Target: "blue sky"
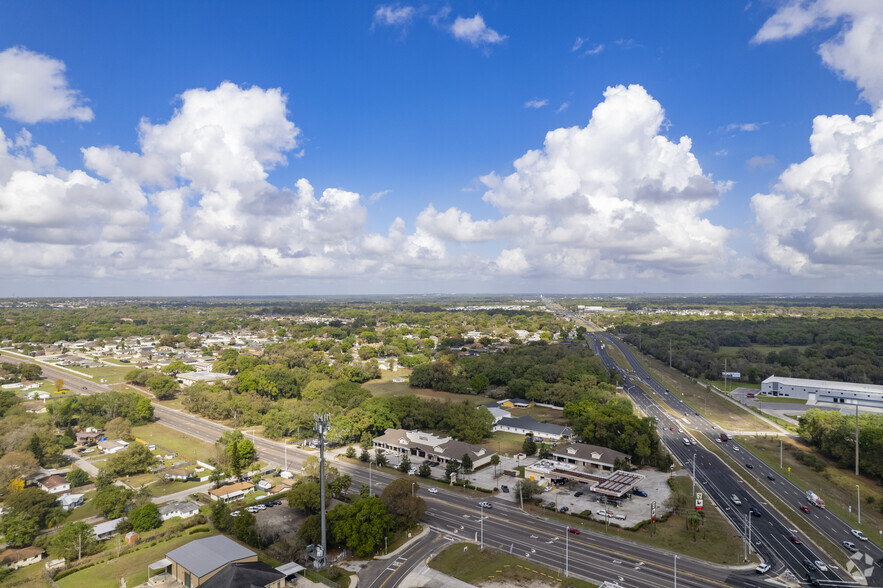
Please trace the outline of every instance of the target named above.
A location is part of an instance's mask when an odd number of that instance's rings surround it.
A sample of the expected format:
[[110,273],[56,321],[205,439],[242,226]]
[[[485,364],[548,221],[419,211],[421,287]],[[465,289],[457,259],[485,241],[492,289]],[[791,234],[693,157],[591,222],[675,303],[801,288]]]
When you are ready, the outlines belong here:
[[54,2],[0,3],[0,296],[481,292],[779,292],[880,291],[883,262],[883,110],[883,66],[867,56],[883,54],[883,4],[872,1],[821,0],[801,2],[496,2],[410,3]]

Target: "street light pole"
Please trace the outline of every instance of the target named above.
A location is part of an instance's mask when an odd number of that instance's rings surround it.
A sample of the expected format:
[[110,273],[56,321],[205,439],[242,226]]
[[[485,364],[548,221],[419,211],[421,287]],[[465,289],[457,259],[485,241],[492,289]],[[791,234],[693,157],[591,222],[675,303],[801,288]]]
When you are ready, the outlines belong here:
[[570,529],[568,525],[565,534],[565,547],[566,545],[565,554],[565,577],[569,577],[569,573],[568,569],[569,565],[569,533]]
[[677,588],[677,562],[678,556],[674,554],[674,588]]
[[370,459],[369,460],[369,496],[373,496],[373,492],[372,473],[372,465]]
[[783,440],[780,436],[780,470],[783,469]]
[[861,508],[860,489],[860,485],[856,484],[857,491],[858,517],[858,524],[861,524]]
[[695,496],[695,482],[696,478],[695,477],[696,455],[695,452],[693,457],[692,472],[692,489],[691,494],[694,498]]
[[414,496],[414,492],[415,482],[413,482],[411,483],[412,489],[412,497]]
[[480,526],[480,551],[483,551],[483,522],[484,516],[483,507],[479,506]]

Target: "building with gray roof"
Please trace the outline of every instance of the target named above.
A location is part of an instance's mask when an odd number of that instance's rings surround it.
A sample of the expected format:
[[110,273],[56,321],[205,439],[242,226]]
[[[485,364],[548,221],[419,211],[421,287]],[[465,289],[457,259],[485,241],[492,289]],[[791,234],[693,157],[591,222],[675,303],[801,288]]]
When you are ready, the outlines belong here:
[[256,562],[258,554],[223,535],[217,535],[193,541],[167,553],[165,559],[151,565],[160,564],[170,576],[186,587],[193,588],[199,587],[229,564],[233,563]]
[[566,426],[540,422],[529,416],[523,416],[521,417],[504,417],[497,421],[493,426],[493,431],[501,431],[534,436],[551,439],[556,441],[562,438],[568,438],[572,436],[572,432],[571,428]]
[[203,588],[282,588],[285,584],[285,574],[262,562],[231,563],[203,583]]
[[805,400],[808,407],[818,404],[832,404],[840,408],[859,406],[883,411],[883,386],[878,385],[771,376],[761,383],[761,392],[765,395]]
[[461,461],[464,455],[469,455],[475,469],[489,463],[490,459],[496,452],[481,447],[456,440],[450,437],[441,437],[420,431],[409,431],[401,429],[387,429],[384,434],[374,438],[374,448],[388,450],[403,455],[409,455],[409,459],[420,458],[441,462],[445,464],[452,460]]

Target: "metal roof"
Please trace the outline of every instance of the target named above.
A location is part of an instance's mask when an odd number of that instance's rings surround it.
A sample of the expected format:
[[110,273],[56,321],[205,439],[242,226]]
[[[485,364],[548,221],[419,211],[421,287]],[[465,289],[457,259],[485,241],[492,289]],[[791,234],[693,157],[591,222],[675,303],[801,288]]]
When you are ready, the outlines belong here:
[[223,535],[218,535],[193,541],[167,553],[166,557],[172,560],[182,567],[196,576],[201,577],[229,563],[256,555],[257,554]]

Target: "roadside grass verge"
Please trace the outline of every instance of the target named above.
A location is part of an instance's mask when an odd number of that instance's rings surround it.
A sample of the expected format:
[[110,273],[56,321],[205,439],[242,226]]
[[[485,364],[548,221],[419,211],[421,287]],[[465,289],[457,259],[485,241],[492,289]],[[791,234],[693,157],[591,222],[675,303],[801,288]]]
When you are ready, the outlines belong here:
[[[804,518],[803,513],[796,509],[798,505],[790,505],[776,496],[751,475],[742,477],[743,481],[768,502],[770,507],[774,507],[785,519],[818,546],[820,550],[827,554],[839,565],[845,568],[848,558],[841,548],[818,531]],[[704,447],[717,455],[735,471],[743,471],[743,466],[722,449],[714,443],[703,443]],[[741,436],[738,443],[743,443]]]
[[700,413],[726,430],[735,431],[745,431],[776,432],[770,425],[750,412],[700,385],[674,368],[670,368],[654,358],[645,355],[629,345],[636,358],[647,371],[672,393],[675,393],[696,412]]
[[621,351],[615,345],[609,344],[605,344],[605,349],[604,349],[607,353],[615,362],[621,368],[627,370],[631,369],[627,360]]
[[763,395],[758,394],[756,398],[758,402],[769,403],[794,404],[807,404],[807,399],[788,398],[778,397]]
[[561,570],[554,571],[548,568],[531,563],[506,553],[487,548],[482,553],[476,545],[456,542],[430,560],[429,567],[470,584],[480,584],[486,582],[510,586],[573,586],[577,588],[597,588],[597,585],[573,577],[565,578]]
[[725,386],[730,391],[736,388],[740,388],[761,389],[761,383],[750,383],[739,380],[727,380],[726,382],[723,380],[711,380],[703,379],[702,381],[715,386],[721,390],[725,390]]
[[[864,476],[856,477],[852,471],[838,468],[834,462],[815,451],[788,437],[782,437],[782,458],[783,468],[779,473],[804,490],[813,490],[825,500],[828,510],[864,533],[875,543],[883,524],[883,513],[879,510],[883,504],[883,495],[877,482]],[[747,437],[738,441],[755,456],[774,469],[779,470],[779,437]],[[860,484],[862,503],[862,525],[857,524],[857,497],[856,484]],[[820,472],[799,460],[799,457],[812,456],[808,461],[826,466]],[[849,505],[853,509],[849,513]]]

